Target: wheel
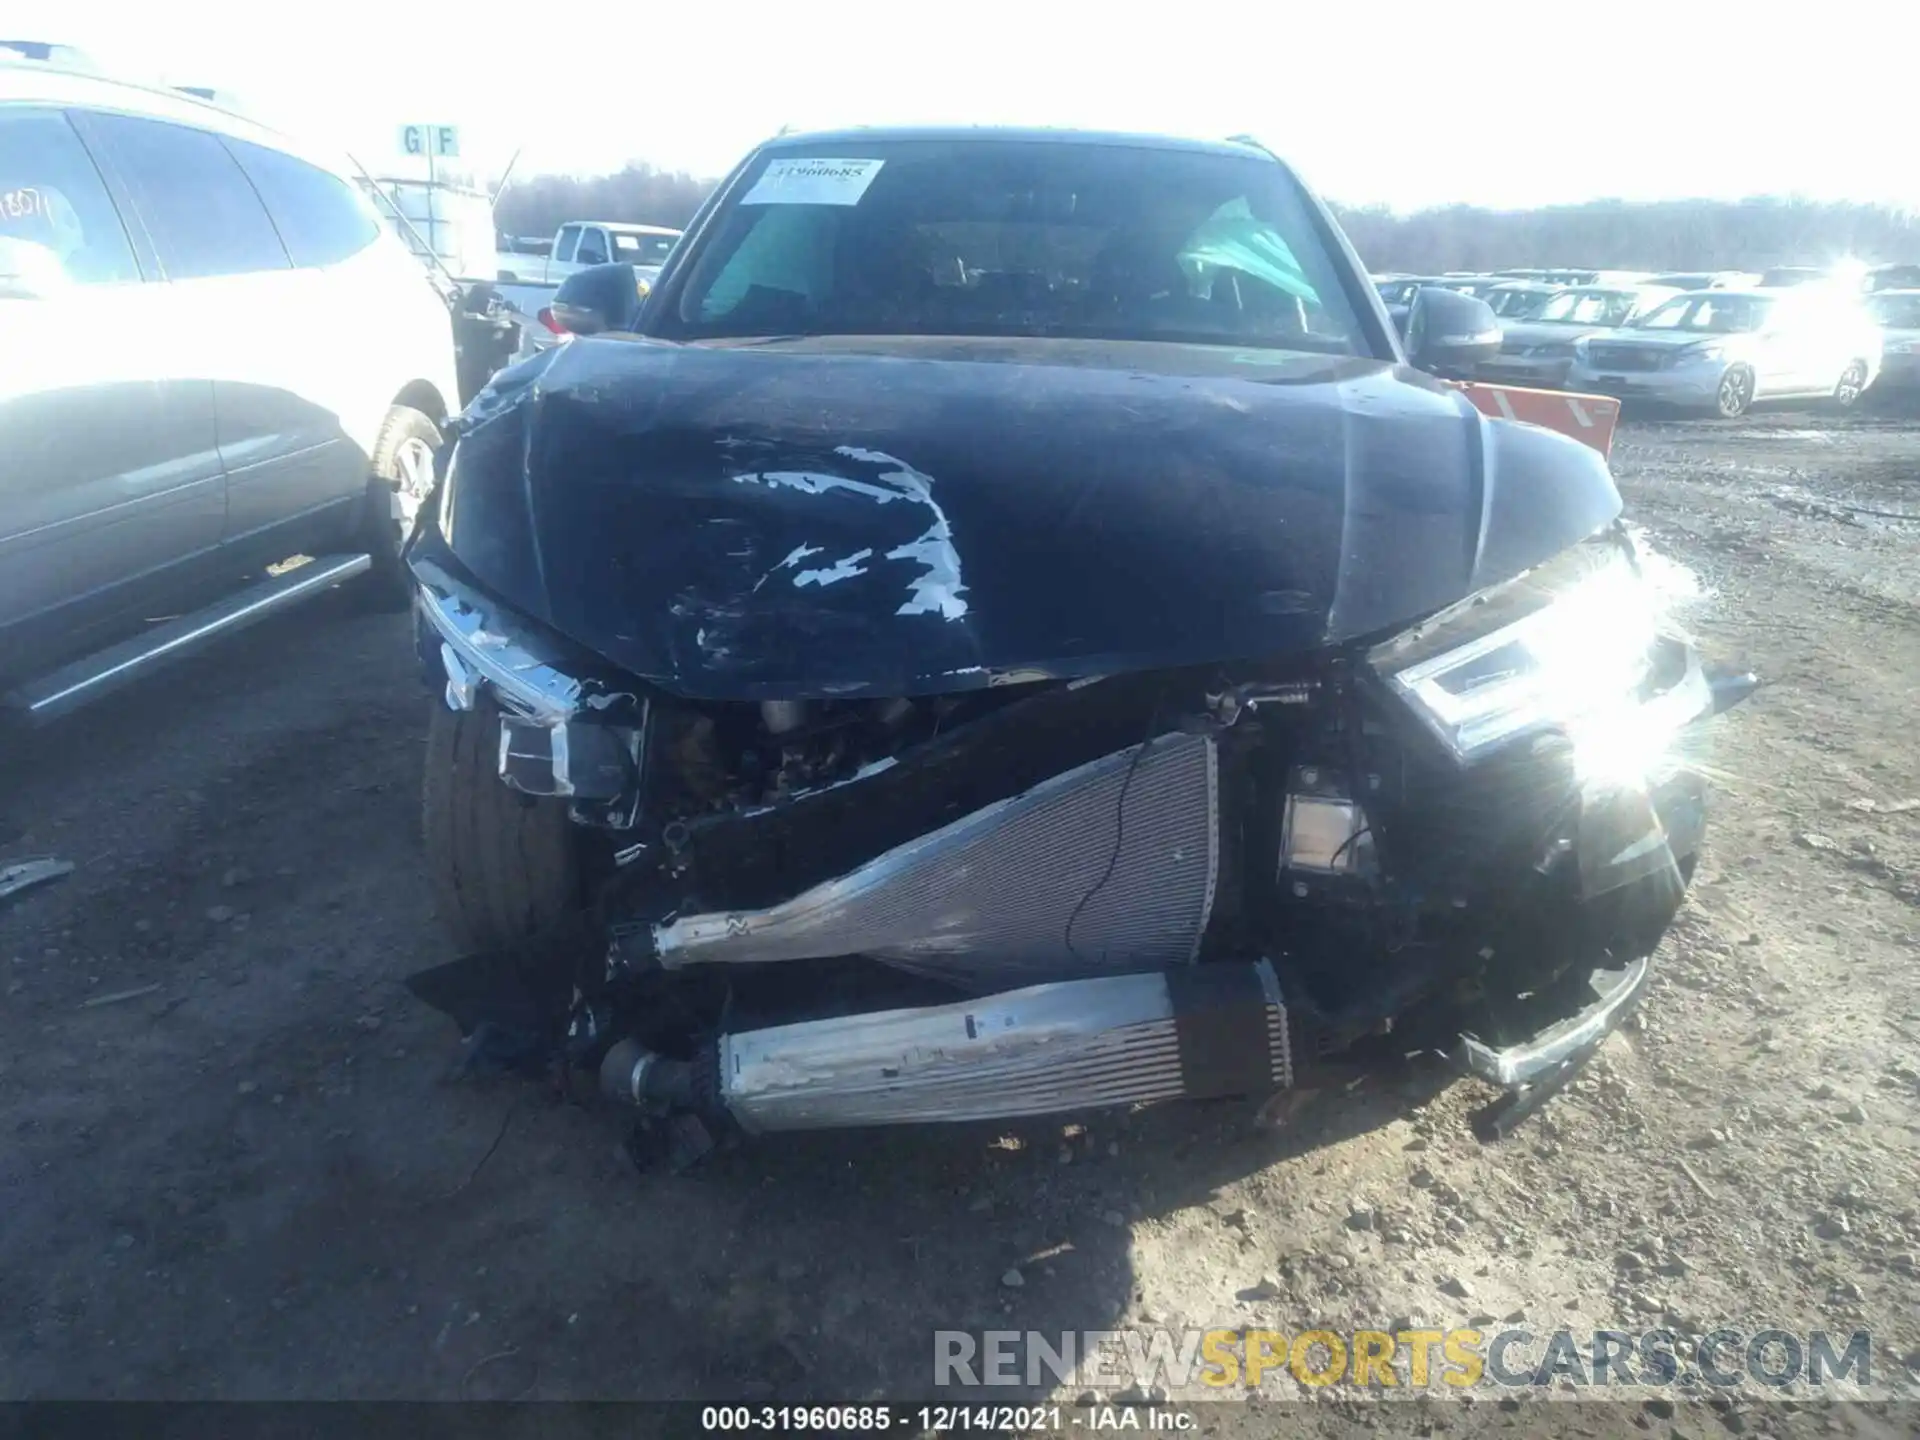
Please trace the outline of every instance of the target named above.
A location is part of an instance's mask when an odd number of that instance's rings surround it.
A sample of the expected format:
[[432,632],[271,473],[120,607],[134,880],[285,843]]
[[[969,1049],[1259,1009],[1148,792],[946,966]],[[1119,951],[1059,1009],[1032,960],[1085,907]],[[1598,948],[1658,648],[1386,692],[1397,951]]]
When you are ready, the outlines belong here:
[[1845,410],[1857,406],[1865,391],[1868,372],[1868,367],[1865,361],[1857,359],[1848,364],[1837,383],[1832,396],[1834,403]]
[[1736,419],[1746,414],[1754,399],[1755,379],[1751,369],[1743,365],[1734,365],[1724,374],[1717,391],[1715,409],[1722,418]]
[[372,569],[366,581],[368,596],[382,609],[404,609],[411,601],[411,584],[400,556],[420,508],[434,485],[435,456],[445,439],[439,427],[427,413],[397,404],[390,410],[375,446],[363,542],[372,558]]
[[429,727],[422,798],[425,849],[439,917],[465,953],[490,953],[514,949],[583,906],[586,886],[579,833],[563,800],[524,794],[509,787],[498,776],[499,712],[482,697],[471,711],[454,712],[436,701]]

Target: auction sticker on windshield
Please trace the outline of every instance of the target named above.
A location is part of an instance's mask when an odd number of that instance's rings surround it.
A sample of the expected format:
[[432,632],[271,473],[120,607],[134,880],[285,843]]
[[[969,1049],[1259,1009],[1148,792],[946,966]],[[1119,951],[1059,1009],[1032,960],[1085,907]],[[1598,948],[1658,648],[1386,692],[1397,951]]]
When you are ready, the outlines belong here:
[[856,205],[885,162],[878,159],[773,159],[740,203],[744,205],[770,204]]

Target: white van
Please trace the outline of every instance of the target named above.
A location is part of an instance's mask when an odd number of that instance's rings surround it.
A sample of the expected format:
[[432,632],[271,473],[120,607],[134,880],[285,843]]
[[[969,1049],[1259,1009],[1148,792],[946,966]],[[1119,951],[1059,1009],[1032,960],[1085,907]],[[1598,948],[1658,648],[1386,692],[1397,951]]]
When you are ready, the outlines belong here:
[[286,137],[179,92],[141,87],[39,61],[0,61],[0,480],[0,705],[44,721],[243,624],[366,571],[368,589],[404,604],[397,548],[427,490],[449,409],[458,405],[451,314],[421,268],[341,172]]

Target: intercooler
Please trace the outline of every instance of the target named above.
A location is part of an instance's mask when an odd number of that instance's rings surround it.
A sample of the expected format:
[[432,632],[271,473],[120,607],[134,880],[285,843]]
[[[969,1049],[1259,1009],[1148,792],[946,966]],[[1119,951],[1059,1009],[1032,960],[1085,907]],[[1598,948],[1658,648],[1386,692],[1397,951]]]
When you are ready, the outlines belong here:
[[[607,1092],[634,1103],[708,1096],[740,1127],[755,1131],[1008,1118],[1174,1099],[1263,1094],[1292,1084],[1292,1061],[1286,1012],[1274,970],[1264,962],[1185,965],[1163,973],[1109,976],[1040,985],[947,1005],[875,1012],[721,1035],[706,1059],[690,1065],[646,1053],[629,1041],[609,1053],[600,1073]],[[717,1086],[695,1082],[692,1071],[708,1064],[717,1072]]]
[[860,954],[977,988],[1084,974],[1155,970],[1195,959],[1212,910],[1219,859],[1216,743],[1208,736],[1169,734],[1092,761],[894,848],[845,874],[768,908],[684,916],[652,927],[653,952],[666,968],[716,963],[761,963]]

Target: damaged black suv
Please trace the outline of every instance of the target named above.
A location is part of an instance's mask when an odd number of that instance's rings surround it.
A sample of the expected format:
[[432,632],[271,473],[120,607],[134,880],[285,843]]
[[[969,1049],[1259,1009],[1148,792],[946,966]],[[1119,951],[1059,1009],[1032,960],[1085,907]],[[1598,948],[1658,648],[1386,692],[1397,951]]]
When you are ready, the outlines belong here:
[[982,1118],[1312,1086],[1315,1073],[1419,1049],[1445,1056],[1509,1093],[1482,1120],[1496,1134],[1556,1089],[1637,1001],[1702,839],[1697,723],[1747,692],[1751,678],[1713,675],[1674,626],[1600,454],[1550,430],[1485,417],[1441,379],[1498,344],[1490,311],[1469,296],[1423,291],[1403,346],[1338,226],[1281,162],[1253,143],[970,129],[785,136],[756,150],[707,201],[637,313],[501,373],[468,410],[410,547],[423,658],[438,689],[424,784],[429,857],[464,960],[416,979],[416,991],[525,1056],[564,1061],[645,1112],[755,1130]]

